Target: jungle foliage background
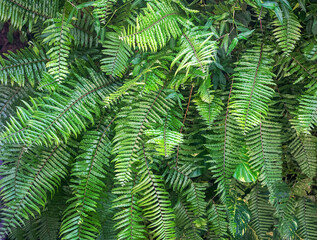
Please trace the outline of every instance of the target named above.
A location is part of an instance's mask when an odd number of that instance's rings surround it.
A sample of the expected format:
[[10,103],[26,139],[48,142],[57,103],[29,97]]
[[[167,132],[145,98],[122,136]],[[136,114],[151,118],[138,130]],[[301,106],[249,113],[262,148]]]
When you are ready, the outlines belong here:
[[317,0],[279,0],[273,1],[251,0],[195,1],[177,0],[0,0],[0,159],[1,215],[0,238],[37,240],[144,239],[262,239],[294,239],[317,240],[316,178],[317,166],[316,144],[317,108]]

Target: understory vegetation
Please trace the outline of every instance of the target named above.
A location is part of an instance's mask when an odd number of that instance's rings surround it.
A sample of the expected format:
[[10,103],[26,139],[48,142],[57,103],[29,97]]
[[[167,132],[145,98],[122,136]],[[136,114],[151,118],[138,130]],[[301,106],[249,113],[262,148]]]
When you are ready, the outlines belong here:
[[0,58],[0,159],[3,163],[0,167],[0,181],[1,217],[0,238],[31,240],[105,240],[150,239],[165,240],[178,239],[313,240],[317,240],[317,187],[316,183],[317,165],[317,0],[196,0],[192,1],[180,0],[0,0],[0,27],[9,24],[9,35],[18,32],[24,47],[3,53]]

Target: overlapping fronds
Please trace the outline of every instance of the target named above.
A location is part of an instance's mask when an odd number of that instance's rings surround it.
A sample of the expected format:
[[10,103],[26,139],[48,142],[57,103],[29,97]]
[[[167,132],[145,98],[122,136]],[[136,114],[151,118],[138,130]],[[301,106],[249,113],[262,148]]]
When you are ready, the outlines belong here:
[[299,133],[304,133],[309,134],[312,129],[317,126],[317,91],[315,94],[311,94],[307,93],[302,95],[299,100],[299,105],[294,118],[292,121],[292,123],[294,127],[297,131]]
[[46,23],[51,23],[48,27],[43,30],[43,34],[45,37],[42,41],[47,44],[50,48],[47,54],[50,58],[50,61],[46,65],[49,73],[53,76],[55,81],[58,82],[62,81],[66,78],[69,73],[68,68],[68,60],[70,49],[71,40],[75,38],[71,35],[70,30],[73,27],[66,18],[64,13],[60,18],[56,18],[47,20]]
[[143,9],[143,14],[141,13],[137,16],[133,25],[128,26],[127,29],[124,29],[122,37],[128,44],[134,48],[137,46],[140,49],[144,51],[150,50],[155,52],[165,46],[170,38],[176,38],[182,34],[181,28],[180,24],[185,24],[186,20],[185,20],[180,16],[180,12],[174,4],[169,1],[163,0],[161,1],[151,1],[147,2],[147,7]]
[[[26,123],[25,139],[29,147],[34,144],[39,145],[48,145],[54,142],[58,144],[63,140],[67,141],[67,140],[72,134],[76,135],[86,129],[87,120],[88,121],[93,124],[94,122],[94,115],[100,115],[100,111],[99,106],[104,98],[116,89],[118,85],[107,79],[101,74],[97,73],[91,69],[87,69],[90,78],[87,78],[76,75],[77,81],[74,90],[66,88],[61,92],[55,92],[47,97],[38,99],[38,104],[42,106],[35,111],[31,118]],[[17,131],[15,126],[9,125],[3,137],[6,138]],[[48,114],[48,109],[52,110]]]
[[171,68],[177,63],[179,62],[177,70],[175,71],[175,75],[182,69],[186,69],[186,76],[194,66],[204,73],[206,73],[208,64],[212,62],[213,57],[213,53],[215,50],[215,42],[210,40],[212,36],[211,33],[198,28],[199,29],[193,29],[189,31],[183,33],[179,43],[178,53],[171,64]]
[[262,120],[259,125],[251,129],[246,136],[246,142],[249,148],[250,161],[250,165],[253,170],[261,172],[260,173],[259,179],[266,185],[271,189],[271,186],[276,182],[281,181],[282,177],[282,157],[281,124],[277,121],[279,121],[280,114],[279,110],[273,109],[274,105],[271,106],[272,109],[265,120]]
[[296,218],[297,216],[299,226],[297,231],[299,236],[304,239],[311,240],[317,238],[317,217],[316,219],[317,211],[317,207],[316,203],[306,198],[303,198],[298,201],[296,212]]
[[122,77],[128,65],[128,60],[132,53],[132,52],[129,45],[125,42],[123,40],[119,39],[119,34],[118,34],[114,32],[110,32],[106,34],[106,36],[107,40],[103,42],[103,48],[104,46],[103,54],[106,55],[101,61],[102,66],[101,67],[102,71],[106,72],[106,74],[115,77],[117,76]]
[[138,202],[140,198],[138,194],[131,191],[135,185],[136,178],[133,182],[129,182],[126,186],[114,189],[113,193],[119,196],[114,200],[113,205],[114,209],[121,209],[115,214],[114,218],[117,222],[115,228],[119,230],[117,237],[117,239],[121,240],[126,239],[130,240],[147,239],[146,233],[146,229],[143,223],[143,220],[141,216],[141,209]]
[[150,163],[151,160],[147,158],[144,146],[140,146],[142,147],[141,151],[144,153],[143,158],[139,159],[139,167],[140,181],[133,189],[133,194],[141,191],[143,192],[142,197],[138,202],[138,204],[142,209],[143,215],[150,223],[148,226],[151,232],[152,237],[159,240],[168,239],[175,239],[175,217],[173,209],[171,207],[171,203],[168,192],[166,191],[162,177],[154,174],[151,168]]
[[1,181],[2,190],[1,191],[1,196],[6,204],[6,208],[2,209],[3,213],[1,213],[5,216],[2,229],[0,231],[0,236],[9,233],[12,227],[21,226],[23,225],[25,219],[29,219],[29,216],[35,216],[35,212],[40,213],[42,207],[44,207],[48,197],[47,193],[49,192],[53,195],[60,184],[61,180],[66,177],[67,171],[66,167],[71,163],[71,151],[66,145],[62,144],[49,149],[43,148],[33,148],[26,151],[25,146],[16,146],[9,151],[5,149],[1,152],[4,163],[1,167],[1,175],[5,176]]
[[295,14],[291,13],[286,19],[284,19],[283,23],[277,20],[273,23],[276,27],[274,30],[274,35],[279,46],[285,54],[287,54],[291,53],[294,49],[298,40],[300,39],[301,35],[301,25],[298,20]]
[[113,10],[113,5],[118,1],[116,0],[96,0],[94,4],[94,8],[93,13],[96,18],[98,18],[101,24],[105,25],[106,23],[107,18],[109,18],[109,16],[112,12]]
[[45,64],[48,60],[43,50],[41,49],[37,51],[29,47],[21,49],[14,53],[12,52],[4,53],[3,56],[0,56],[0,83],[5,85],[11,83],[12,85],[16,83],[17,85],[22,86],[28,81],[33,87],[35,83],[40,81],[42,77],[42,72],[46,71]]
[[215,237],[213,238],[218,239],[225,239],[228,235],[227,231],[228,225],[226,210],[226,206],[221,204],[217,204],[213,202],[212,206],[211,207],[208,211],[208,221],[210,230]]
[[158,92],[146,94],[136,98],[136,92],[125,99],[127,106],[123,107],[117,118],[118,118],[117,122],[120,123],[115,127],[116,134],[114,138],[113,154],[117,154],[114,160],[116,164],[116,177],[119,182],[124,185],[126,182],[131,180],[131,174],[132,166],[142,155],[141,149],[142,137],[149,123],[163,124],[164,122],[163,116],[166,116],[171,107],[172,101],[166,99],[166,94],[160,90]]
[[265,189],[260,187],[258,183],[252,190],[250,196],[250,203],[249,208],[251,212],[251,220],[250,224],[255,231],[260,240],[265,239],[266,239],[267,235],[267,234],[271,229],[273,225],[273,218],[274,208],[269,203],[269,193]]
[[5,122],[6,119],[15,114],[16,110],[16,106],[18,106],[22,101],[20,100],[25,99],[26,99],[28,95],[32,95],[33,91],[32,86],[31,88],[30,84],[26,84],[25,86],[21,87],[1,86],[0,91],[0,128],[2,128],[2,126]]
[[4,0],[0,2],[0,20],[3,22],[9,21],[15,27],[21,30],[22,27],[26,24],[31,31],[33,26],[38,20],[42,20],[42,21],[55,16],[58,10],[58,6],[59,2],[58,0],[47,1],[37,0]]
[[258,125],[263,117],[267,114],[268,107],[267,105],[273,96],[274,91],[271,87],[275,84],[272,79],[274,75],[272,72],[272,64],[273,60],[271,55],[272,51],[272,48],[264,42],[259,39],[257,44],[250,49],[247,50],[241,57],[235,70],[231,104],[230,106],[232,114],[235,116],[240,126],[244,133],[248,132],[252,127]]
[[316,137],[308,134],[302,134],[298,136],[295,134],[292,141],[289,146],[292,154],[298,163],[303,173],[307,175],[308,177],[313,178],[316,176],[317,172],[317,155],[316,151],[317,141]]
[[63,223],[61,227],[61,232],[65,239],[95,239],[98,234],[98,228],[100,225],[96,215],[97,200],[99,199],[101,192],[105,186],[104,179],[106,175],[105,168],[109,166],[110,145],[109,132],[109,123],[108,126],[100,126],[98,130],[86,132],[81,141],[79,147],[82,153],[78,155],[74,164],[71,176],[72,176],[72,189],[75,196],[69,200],[72,202],[65,211]]

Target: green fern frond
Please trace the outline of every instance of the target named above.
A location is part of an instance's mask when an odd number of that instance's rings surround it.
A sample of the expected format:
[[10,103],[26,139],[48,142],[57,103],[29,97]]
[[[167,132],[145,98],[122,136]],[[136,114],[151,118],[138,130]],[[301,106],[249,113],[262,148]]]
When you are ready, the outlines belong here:
[[273,225],[273,217],[274,209],[269,203],[269,195],[267,191],[259,186],[259,184],[257,184],[252,190],[250,195],[249,206],[251,213],[251,220],[250,224],[255,231],[260,240],[265,239],[267,238],[267,234]]
[[166,94],[160,90],[158,92],[146,94],[140,97],[135,97],[136,93],[126,98],[124,102],[127,106],[123,107],[120,113],[118,114],[116,122],[120,123],[115,127],[116,134],[113,141],[114,143],[113,153],[117,154],[114,160],[116,164],[116,178],[122,185],[131,180],[131,174],[132,166],[142,155],[140,149],[144,132],[146,130],[149,123],[163,124],[164,122],[161,116],[166,116],[172,105],[172,101],[167,99],[166,98]]
[[227,215],[225,206],[220,204],[216,204],[214,201],[210,209],[209,207],[208,213],[208,217],[209,229],[211,233],[215,235],[214,239],[227,239],[228,235],[227,231],[228,227]]
[[101,67],[102,71],[106,72],[106,74],[115,77],[117,76],[122,77],[128,65],[128,60],[132,53],[132,52],[129,46],[124,41],[119,39],[119,35],[115,32],[111,32],[106,34],[106,36],[107,40],[103,42],[103,48],[104,46],[103,54],[106,55],[101,61],[102,66]]
[[7,119],[15,114],[17,104],[22,102],[21,100],[25,99],[28,95],[31,96],[35,93],[29,83],[25,85],[26,86],[20,87],[1,86],[0,91],[0,129],[2,128],[2,124],[4,124],[6,119]]
[[312,129],[317,126],[317,91],[315,94],[311,94],[306,92],[300,97],[299,101],[299,105],[297,110],[295,113],[295,118],[291,120],[294,127],[298,133],[304,133],[309,134]]
[[63,14],[61,18],[56,18],[47,20],[46,22],[51,24],[43,30],[43,34],[45,37],[42,41],[51,47],[47,53],[51,60],[46,64],[48,71],[54,78],[56,82],[64,81],[69,73],[68,68],[68,62],[67,62],[71,48],[70,49],[71,40],[75,38],[71,35],[70,30],[73,26],[65,18],[65,14]]
[[253,48],[246,51],[241,57],[235,70],[233,85],[232,98],[230,106],[231,112],[236,118],[244,133],[248,132],[252,127],[258,125],[260,122],[262,117],[267,114],[268,107],[267,105],[273,96],[274,92],[273,88],[270,87],[274,85],[272,78],[274,75],[272,72],[272,64],[273,60],[270,55],[272,51],[271,47],[262,42],[260,45],[256,44]]
[[109,16],[113,10],[113,5],[118,1],[116,0],[96,0],[94,4],[94,8],[93,13],[95,17],[99,19],[100,22],[104,25],[106,24],[106,20]]
[[313,40],[313,41],[308,43],[303,50],[304,51],[304,55],[308,60],[313,61],[317,60],[317,42]]
[[223,110],[223,104],[221,100],[218,96],[213,96],[212,100],[208,102],[203,101],[202,99],[196,99],[194,100],[196,105],[196,107],[201,117],[205,122],[206,126],[211,127],[213,122]]
[[289,145],[289,147],[293,156],[298,163],[303,173],[307,175],[309,178],[313,178],[316,176],[317,172],[317,155],[316,151],[317,141],[316,137],[311,135],[306,134],[302,134],[298,136],[295,134],[292,141]]
[[291,53],[294,49],[298,40],[300,39],[301,35],[301,25],[298,20],[295,14],[291,13],[286,19],[284,19],[283,23],[279,23],[281,22],[277,20],[273,24],[277,27],[273,30],[273,34],[275,37],[279,46],[285,54],[287,54]]
[[[39,148],[29,149],[27,152],[25,147],[22,147],[19,157],[11,158],[7,158],[7,164],[3,165],[11,170],[1,174],[6,176],[1,181],[1,185],[3,188],[1,191],[1,195],[5,202],[6,208],[3,209],[5,217],[3,224],[4,227],[0,230],[0,236],[2,236],[9,233],[12,227],[21,226],[23,225],[25,219],[29,219],[30,215],[34,217],[34,212],[41,213],[41,207],[44,207],[47,200],[47,192],[54,194],[61,181],[67,174],[67,167],[72,159],[69,147],[62,144],[49,149]],[[5,150],[4,154],[11,154],[11,152],[6,152]]]
[[[5,53],[3,55],[4,57],[0,56],[0,82],[5,85],[11,83],[12,85],[15,83],[20,86],[24,86],[27,80],[34,87],[35,83],[40,81],[42,77],[42,72],[45,72],[46,70],[45,64],[48,60],[43,50],[37,50],[36,52],[34,48],[27,47],[16,51],[15,53],[11,52]],[[20,74],[15,74],[18,72]]]
[[301,238],[309,240],[312,240],[317,238],[317,217],[316,219],[317,213],[317,208],[316,203],[313,202],[306,198],[301,198],[297,203],[296,217],[297,217],[299,225],[298,229],[298,233]]
[[152,237],[159,240],[170,239],[175,239],[175,216],[171,207],[171,203],[169,199],[169,194],[165,189],[164,182],[161,176],[155,175],[152,171],[149,163],[146,154],[144,146],[142,146],[143,158],[139,160],[139,173],[141,177],[139,182],[133,189],[133,193],[136,193],[142,191],[143,198],[139,199],[138,204],[142,209],[143,215],[150,223],[148,227],[151,231]]
[[81,141],[79,147],[82,153],[78,155],[74,164],[71,175],[72,189],[75,196],[71,199],[72,203],[69,205],[64,214],[64,219],[60,230],[63,237],[63,239],[94,239],[97,237],[100,224],[95,213],[99,196],[105,185],[103,181],[106,174],[105,167],[109,165],[110,146],[111,144],[108,137],[109,125],[100,127],[95,131],[90,131],[86,132]]
[[127,186],[122,187],[118,187],[114,189],[113,193],[119,196],[113,201],[113,208],[121,210],[114,215],[114,220],[118,221],[115,227],[119,232],[117,236],[117,240],[130,240],[147,239],[146,232],[147,232],[143,222],[141,209],[139,205],[139,198],[138,194],[131,191],[135,185],[135,178],[134,183],[130,182],[125,185]]
[[9,21],[17,29],[21,30],[26,23],[30,31],[32,30],[32,26],[39,20],[45,20],[49,18],[55,17],[59,6],[59,1],[57,0],[48,1],[36,0],[4,0],[0,2],[0,20],[3,22]]
[[147,51],[148,49],[155,52],[159,49],[164,47],[167,43],[167,42],[171,37],[176,38],[182,34],[179,24],[187,22],[180,16],[179,10],[169,1],[164,0],[160,1],[147,2],[147,7],[143,9],[143,14],[141,13],[137,16],[133,25],[128,26],[128,28],[123,31],[122,37],[132,48],[139,47],[143,51]]
[[[93,124],[94,122],[94,115],[99,117],[100,113],[99,104],[101,104],[103,99],[112,92],[115,91],[118,85],[107,79],[101,74],[97,73],[91,69],[87,69],[90,78],[81,77],[77,75],[77,82],[73,91],[67,88],[58,93],[56,92],[45,98],[39,99],[39,104],[41,107],[33,114],[32,118],[27,123],[26,138],[30,147],[32,144],[43,145],[48,145],[54,142],[59,143],[63,139],[66,141],[73,133],[76,137],[82,131],[86,129],[87,120]],[[51,109],[48,114],[47,109]]]
[[72,28],[70,28],[70,35],[74,37],[74,42],[76,46],[80,47],[91,48],[94,46],[98,46],[99,42],[103,39],[98,38],[97,34],[95,30],[95,22],[93,16],[82,11],[77,11],[77,14],[74,15],[74,20],[71,22]]
[[186,205],[179,200],[174,207],[174,209],[176,217],[175,221],[176,225],[176,239],[185,240],[200,240],[204,239],[199,235],[199,232],[200,228],[204,228],[203,224],[200,225],[200,222],[204,223],[205,220],[200,219],[193,215],[191,211],[186,207]]
[[178,52],[177,56],[176,56],[171,64],[171,68],[179,61],[178,67],[175,72],[175,76],[181,69],[186,69],[186,75],[188,75],[193,66],[197,68],[204,73],[206,73],[208,64],[212,63],[213,53],[216,47],[215,42],[210,40],[213,35],[209,32],[198,29],[200,28],[195,28],[182,34],[179,45]]
[[264,120],[257,126],[251,129],[246,136],[246,142],[249,148],[250,161],[250,165],[253,170],[261,172],[259,178],[271,191],[271,186],[276,182],[281,181],[282,177],[282,159],[281,126],[278,122],[279,110],[276,111],[272,105],[272,110],[269,112],[268,117]]

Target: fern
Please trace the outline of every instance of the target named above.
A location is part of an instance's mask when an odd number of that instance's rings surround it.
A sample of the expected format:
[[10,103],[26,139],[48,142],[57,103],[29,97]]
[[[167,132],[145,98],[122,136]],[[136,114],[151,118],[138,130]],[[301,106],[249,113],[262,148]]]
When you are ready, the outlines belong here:
[[[43,50],[37,50],[30,48],[26,48],[19,50],[15,53],[11,52],[4,54],[4,57],[0,56],[0,82],[6,85],[10,83],[13,85],[15,83],[20,86],[24,86],[27,81],[33,86],[42,79],[42,72],[45,72],[46,70],[45,64],[48,60]],[[19,74],[15,73],[19,72]]]
[[126,69],[128,64],[128,60],[132,52],[129,46],[123,41],[119,39],[119,35],[115,33],[107,33],[107,41],[103,42],[103,45],[105,49],[103,50],[103,54],[107,56],[101,60],[102,65],[101,69],[109,75],[114,77],[117,76],[122,77],[124,72]]
[[214,42],[210,41],[212,35],[208,32],[198,31],[196,29],[192,29],[192,30],[182,34],[182,38],[180,39],[180,43],[179,52],[172,62],[171,67],[177,62],[180,61],[179,66],[175,72],[175,76],[181,69],[186,69],[186,75],[188,74],[192,67],[196,67],[204,73],[207,71],[206,67],[212,62],[212,58],[215,47]]
[[69,55],[70,49],[69,45],[71,44],[71,39],[75,38],[70,34],[70,30],[72,26],[65,18],[65,14],[63,14],[61,18],[56,18],[45,22],[51,22],[53,23],[43,30],[43,35],[47,35],[43,40],[43,42],[49,44],[47,45],[52,47],[50,49],[47,53],[51,60],[46,64],[49,73],[53,76],[55,81],[58,82],[63,81],[69,73],[68,68],[67,60]]
[[275,21],[274,25],[277,27],[274,30],[274,35],[277,41],[279,46],[283,51],[286,55],[292,52],[295,47],[297,42],[300,38],[301,35],[300,30],[301,26],[295,14],[290,14],[290,16],[283,21],[283,23],[278,22],[280,21]]
[[271,87],[274,84],[272,80],[273,75],[272,72],[272,65],[271,67],[272,60],[269,56],[269,52],[273,50],[263,42],[260,45],[256,45],[245,53],[240,60],[235,70],[232,97],[230,108],[232,113],[236,118],[244,133],[248,132],[252,126],[258,125],[260,122],[261,116],[267,114],[267,104],[271,99],[274,93]]
[[0,2],[0,16],[1,14],[0,20],[4,22],[10,20],[10,23],[15,27],[21,30],[21,28],[26,24],[31,31],[33,26],[38,20],[45,20],[51,18],[55,16],[58,9],[58,1],[54,0],[53,1],[29,0],[5,0]]
[[[19,147],[18,149],[18,158],[15,158],[13,154],[17,154],[17,152],[4,152],[5,165],[3,165],[1,173],[6,176],[1,181],[6,184],[0,184],[4,187],[1,191],[1,195],[4,201],[8,203],[8,207],[3,210],[6,217],[3,224],[4,226],[0,231],[0,236],[9,233],[10,228],[23,225],[24,219],[29,219],[29,215],[34,216],[34,212],[41,212],[40,206],[44,206],[47,200],[47,192],[53,194],[60,183],[61,179],[65,178],[67,171],[66,166],[69,165],[71,158],[68,147],[62,144],[50,149],[30,149],[27,153],[25,146]],[[9,171],[7,171],[10,165],[14,165],[16,166]],[[21,177],[23,176],[27,176],[27,181]]]
[[[71,199],[72,203],[68,207],[64,215],[64,219],[61,228],[61,232],[64,236],[64,239],[80,239],[82,238],[87,239],[91,238],[93,239],[97,237],[98,229],[100,225],[95,215],[95,211],[100,194],[105,185],[102,178],[105,174],[104,166],[110,165],[107,161],[110,154],[110,141],[107,135],[107,131],[109,131],[109,126],[99,127],[98,131],[91,131],[86,133],[81,141],[79,148],[84,152],[78,156],[74,165],[72,175],[72,181],[73,183],[72,188],[75,196]],[[71,227],[71,231],[67,230]]]
[[298,230],[299,236],[305,239],[312,239],[316,238],[316,217],[315,217],[317,213],[316,210],[316,204],[315,204],[309,200],[304,198],[303,198],[299,200],[297,208],[296,215],[299,220],[299,225]]
[[155,52],[159,49],[165,46],[167,42],[171,37],[176,38],[182,34],[179,24],[183,24],[185,23],[184,19],[180,15],[179,10],[171,2],[163,0],[164,1],[153,3],[155,2],[148,2],[147,7],[143,9],[144,14],[139,14],[136,18],[134,24],[130,26],[126,29],[124,29],[122,37],[128,44],[134,48],[137,46],[144,51],[150,50]]
[[95,7],[93,12],[94,16],[98,18],[101,23],[101,24],[105,25],[106,23],[107,18],[108,18],[112,11],[113,5],[118,1],[114,0],[99,0],[95,2],[94,7]]
[[291,150],[292,154],[300,166],[303,173],[305,173],[308,177],[312,178],[316,176],[317,168],[316,146],[316,137],[309,135],[303,134],[299,136],[295,135],[292,141],[289,146]]

